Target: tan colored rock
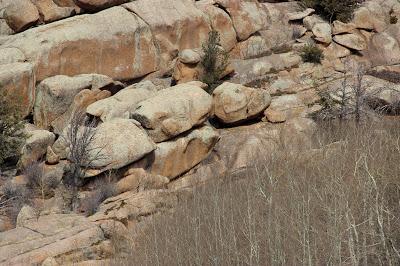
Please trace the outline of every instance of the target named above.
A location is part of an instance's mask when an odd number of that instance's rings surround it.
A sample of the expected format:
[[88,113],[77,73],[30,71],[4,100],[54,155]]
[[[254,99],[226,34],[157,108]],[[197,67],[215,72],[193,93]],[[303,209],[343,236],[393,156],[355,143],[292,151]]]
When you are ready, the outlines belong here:
[[342,46],[334,42],[332,42],[327,48],[323,50],[324,56],[324,58],[330,59],[335,58],[341,58],[349,56],[351,53],[351,51],[345,47]]
[[[25,227],[20,227],[1,233],[0,234],[0,263],[4,265],[39,265],[49,257],[56,257],[65,263],[68,263],[67,257],[73,256],[74,261],[85,260],[89,257],[93,259],[101,257],[101,251],[95,247],[105,239],[103,232],[100,227],[90,221],[86,218],[75,214],[58,214],[56,215],[40,216],[37,220],[33,219],[23,225]],[[81,250],[85,250],[84,254]]]
[[46,163],[52,165],[58,164],[60,160],[60,156],[55,153],[50,146],[47,147],[46,156]]
[[4,17],[6,21],[10,28],[16,32],[20,32],[30,27],[35,25],[39,20],[39,13],[35,5],[31,1],[27,0],[15,0],[14,2],[7,6],[5,12]]
[[187,82],[199,80],[200,79],[200,75],[201,69],[199,68],[201,67],[196,64],[187,64],[183,63],[179,60],[178,60],[175,65],[173,74],[172,75],[173,80],[175,80],[177,84],[187,83]]
[[131,113],[135,111],[138,104],[142,101],[152,97],[156,95],[158,91],[162,89],[161,87],[156,85],[150,81],[144,81],[127,87],[121,90],[117,93],[111,97],[101,100],[99,100],[89,105],[86,110],[87,113],[96,117],[98,117],[104,122],[116,118],[129,118]]
[[312,31],[314,35],[316,40],[323,43],[327,43],[328,44],[332,42],[332,36],[331,27],[329,23],[324,23],[317,23],[312,27]]
[[233,58],[246,59],[256,58],[264,56],[271,54],[271,48],[268,44],[266,40],[263,36],[252,36],[248,38],[248,39],[238,43],[232,51],[231,54]]
[[353,23],[344,23],[340,21],[336,20],[333,22],[332,29],[332,34],[334,35],[346,33],[351,33],[356,29],[356,25]]
[[54,120],[51,124],[53,131],[57,134],[61,134],[66,126],[70,123],[72,118],[75,113],[81,111],[85,111],[88,106],[96,102],[96,101],[105,99],[111,96],[111,92],[107,90],[101,90],[97,88],[92,90],[88,89],[85,89],[79,92],[74,98],[72,103],[66,112],[59,117]]
[[178,56],[179,57],[179,61],[185,64],[196,64],[200,62],[201,58],[200,54],[194,50],[192,49],[185,49],[181,51],[180,52]]
[[190,84],[182,84],[160,91],[157,95],[140,103],[137,108],[132,117],[141,123],[155,142],[161,142],[172,138],[190,129],[194,126],[201,124],[207,119],[212,107],[212,97],[200,87]]
[[18,214],[16,224],[17,227],[23,227],[32,220],[36,220],[38,216],[36,211],[30,206],[28,205],[24,205]]
[[400,63],[400,31],[397,25],[391,25],[386,31],[379,33],[373,35],[369,43],[368,50],[366,53],[369,59],[374,66],[381,65],[392,65]]
[[334,36],[333,40],[339,44],[348,48],[356,50],[361,51],[365,50],[367,48],[367,44],[364,38],[360,34],[356,33],[350,33],[352,34],[348,34],[336,35]]
[[75,9],[71,7],[60,7],[56,5],[53,1],[54,0],[31,0],[36,6],[39,12],[41,19],[42,20],[46,23],[52,22],[58,20],[72,16],[75,14]]
[[375,1],[370,1],[368,2],[372,2],[368,4],[376,5],[375,7],[369,6],[370,7],[365,6],[358,8],[354,13],[352,22],[356,25],[356,28],[361,29],[374,30],[378,32],[382,32],[386,27],[385,18],[385,14],[382,9],[379,5],[378,3],[371,3]]
[[300,95],[294,94],[287,94],[289,95],[284,95],[273,98],[271,103],[269,107],[268,108],[268,112],[278,112],[283,113],[284,117],[288,119],[295,117],[301,116],[303,112],[305,112],[306,108],[307,108],[299,96]]
[[32,163],[37,161],[45,155],[47,150],[47,147],[53,145],[55,139],[55,135],[51,132],[44,130],[36,130],[28,132],[28,137],[22,149],[20,160],[21,167],[25,167]]
[[286,120],[286,115],[285,113],[278,110],[271,109],[267,108],[264,113],[265,116],[268,121],[274,123],[278,123],[285,122]]
[[107,220],[111,220],[124,222],[133,221],[139,221],[150,214],[159,213],[167,211],[174,207],[178,204],[178,198],[175,192],[167,190],[150,190],[137,193],[138,192],[132,191],[126,192],[115,197],[105,200],[99,207],[99,211],[88,219],[95,222],[99,222]]
[[61,7],[71,7],[75,9],[76,14],[79,14],[83,12],[83,10],[79,7],[76,4],[74,0],[53,0],[53,2],[57,5]]
[[59,266],[59,263],[52,257],[47,257],[49,258],[45,259],[41,265],[42,266]]
[[268,28],[268,16],[267,12],[263,9],[262,5],[257,2],[250,1],[232,0],[217,0],[216,3],[223,7],[229,14],[232,20],[237,36],[237,40],[245,40],[249,37],[254,33],[260,30]]
[[135,191],[140,192],[145,190],[154,189],[158,189],[165,188],[169,182],[169,178],[159,175],[154,175],[147,173],[144,169],[139,168],[135,169],[130,169],[127,174],[129,174],[124,177],[116,183],[115,188],[118,194],[120,194],[129,191]]
[[315,15],[305,17],[303,20],[303,24],[306,29],[311,31],[315,24],[319,23],[323,23],[325,22],[320,16],[313,14]]
[[264,111],[268,107],[271,102],[271,96],[264,90],[257,89],[246,87],[242,85],[225,82],[213,91],[214,113],[223,123],[233,123],[250,119],[255,117]]
[[126,8],[136,14],[148,24],[155,38],[161,53],[163,68],[169,68],[169,65],[176,56],[178,52],[188,48],[200,48],[202,44],[207,40],[210,27],[207,20],[207,16],[196,7],[193,1],[189,0],[138,0],[122,5]]
[[118,169],[138,160],[155,149],[155,145],[145,132],[136,121],[128,119],[122,119],[118,118],[103,123],[97,127],[94,140],[89,146],[89,156],[93,162],[92,163],[92,167],[104,171],[110,169]]
[[175,139],[160,143],[157,144],[157,148],[154,153],[140,161],[136,166],[139,167],[143,166],[150,174],[165,176],[171,180],[186,172],[206,158],[219,139],[219,135],[216,130],[209,126],[203,126]]
[[140,77],[157,70],[158,60],[158,54],[153,41],[153,36],[148,25],[137,16],[122,7],[115,7],[93,14],[78,16],[45,25],[11,37],[4,42],[1,47],[14,47],[22,51],[30,62],[35,65],[36,76],[38,81],[57,75],[67,75],[72,76],[87,73],[96,73],[106,75],[117,80],[129,80]]
[[15,104],[17,109],[20,111],[23,116],[27,116],[32,110],[35,99],[35,78],[33,66],[29,63],[14,63],[8,64],[0,65],[0,87],[2,92],[5,92],[7,99],[10,103]]
[[237,42],[236,33],[231,19],[227,13],[222,9],[213,5],[213,3],[206,3],[208,4],[200,3],[203,1],[199,1],[195,3],[208,17],[208,22],[212,27],[213,29],[217,30],[220,34],[221,41],[220,42],[222,47],[227,51],[229,51],[233,49]]
[[308,8],[303,11],[298,12],[288,13],[288,17],[289,21],[298,20],[300,20],[314,13],[315,11],[315,10],[311,8]]
[[10,64],[14,63],[23,62],[25,61],[25,57],[23,53],[19,50],[15,48],[3,48],[5,49],[0,49],[0,65],[5,64]]
[[113,6],[120,5],[129,1],[130,0],[76,0],[75,3],[80,7],[86,10],[91,11],[96,11],[108,8]]
[[93,90],[93,91],[107,88],[111,89],[120,88],[120,84],[115,82],[107,76],[94,74],[84,74],[73,77],[65,76],[56,76],[43,80],[37,87],[37,92],[34,111],[34,117],[35,125],[41,128],[48,129],[55,120],[63,116],[74,102],[75,96],[80,92],[84,90]]

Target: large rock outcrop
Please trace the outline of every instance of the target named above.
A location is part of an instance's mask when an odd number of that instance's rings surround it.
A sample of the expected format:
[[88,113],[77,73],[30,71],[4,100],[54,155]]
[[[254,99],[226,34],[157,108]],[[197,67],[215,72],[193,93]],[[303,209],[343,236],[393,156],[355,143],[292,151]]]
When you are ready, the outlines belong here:
[[142,167],[151,174],[165,176],[171,180],[188,171],[207,157],[219,139],[219,134],[216,130],[209,126],[203,126],[175,139],[160,143],[158,143],[155,151],[137,163],[132,166],[135,167]]
[[236,31],[237,37],[240,40],[245,40],[249,37],[254,33],[260,30],[268,28],[268,14],[264,8],[256,1],[227,0],[217,0],[215,2],[224,8],[229,14],[233,22],[234,27]]
[[0,233],[0,264],[5,265],[39,265],[49,257],[53,257],[64,263],[71,263],[82,260],[101,258],[103,251],[100,243],[106,239],[101,228],[84,217],[73,214],[54,214],[24,221],[24,226]]
[[188,83],[184,83],[161,91],[155,96],[140,103],[137,108],[132,117],[141,123],[155,142],[161,142],[172,138],[190,129],[194,126],[201,124],[207,119],[212,107],[212,97],[200,87]]
[[14,47],[20,49],[34,66],[37,80],[41,81],[48,77],[59,75],[67,75],[72,76],[85,73],[97,73],[106,75],[117,80],[128,80],[143,76],[157,69],[158,61],[158,55],[150,28],[145,22],[136,15],[121,7],[114,7],[95,14],[77,16],[29,30],[8,38],[0,47]]
[[139,103],[156,95],[156,93],[162,88],[154,84],[150,81],[145,81],[127,87],[117,93],[111,97],[98,101],[88,106],[87,110],[86,110],[88,114],[98,117],[103,121],[107,121],[116,118],[129,118],[131,114],[135,111]]
[[38,10],[34,4],[29,0],[16,0],[12,3],[11,3],[6,7],[4,16],[7,23],[10,28],[16,32],[22,31],[36,24],[39,20],[39,14]]
[[[34,111],[34,117],[35,125],[44,129],[49,129],[53,122],[65,114],[73,102],[76,95],[80,92],[86,89],[92,90],[109,89],[111,90],[120,87],[120,84],[115,82],[107,76],[95,74],[84,74],[73,77],[59,75],[43,80],[37,87],[37,93]],[[63,128],[59,128],[57,132],[61,133]]]
[[118,169],[138,160],[155,149],[155,145],[145,132],[136,121],[128,119],[115,119],[104,123],[97,127],[93,142],[89,146],[89,156],[92,161],[92,167],[102,171],[110,169]]
[[223,123],[233,123],[253,118],[260,114],[268,107],[271,102],[271,96],[265,90],[246,87],[242,85],[225,82],[213,91],[214,113]]
[[201,47],[202,43],[207,40],[208,32],[211,30],[207,20],[207,16],[197,8],[192,0],[138,0],[122,5],[126,8],[136,14],[148,24],[153,34],[160,49],[163,66],[168,68],[168,65],[177,55],[179,51],[188,48],[196,48]]
[[35,79],[34,70],[32,64],[28,63],[14,63],[8,64],[0,65],[0,91],[7,99],[11,103],[16,106],[23,116],[27,116],[32,110],[34,104],[35,98]]

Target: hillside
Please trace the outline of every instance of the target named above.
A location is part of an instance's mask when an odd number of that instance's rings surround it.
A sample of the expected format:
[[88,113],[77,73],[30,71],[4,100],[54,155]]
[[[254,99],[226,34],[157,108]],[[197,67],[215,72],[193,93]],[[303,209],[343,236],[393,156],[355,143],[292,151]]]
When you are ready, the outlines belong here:
[[0,265],[302,265],[360,265],[397,265],[400,261],[399,207],[400,44],[400,2],[396,0],[320,0],[282,1],[268,0],[0,0]]

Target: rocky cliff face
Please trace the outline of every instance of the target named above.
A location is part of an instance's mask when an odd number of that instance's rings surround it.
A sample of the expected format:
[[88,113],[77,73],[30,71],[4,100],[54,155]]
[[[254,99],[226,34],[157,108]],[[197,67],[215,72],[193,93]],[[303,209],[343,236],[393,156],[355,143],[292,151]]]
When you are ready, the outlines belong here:
[[[43,0],[0,0],[0,90],[20,99],[23,115],[34,124],[26,127],[28,138],[22,152],[21,164],[25,166],[37,161],[42,164],[45,176],[63,178],[72,160],[68,140],[68,132],[75,112],[80,109],[94,122],[77,129],[78,134],[94,130],[97,136],[90,149],[89,157],[94,159],[89,168],[85,168],[84,182],[91,184],[113,171],[118,192],[122,194],[106,199],[92,216],[87,218],[67,211],[62,207],[63,198],[56,196],[43,200],[41,210],[21,210],[18,227],[10,230],[5,216],[0,217],[0,263],[7,265],[51,263],[42,265],[104,259],[111,257],[110,239],[113,234],[122,236],[148,216],[174,208],[190,189],[211,179],[242,171],[279,150],[312,150],[310,138],[316,127],[310,116],[322,109],[321,92],[339,86],[352,72],[350,67],[362,63],[371,69],[363,81],[375,103],[392,114],[400,114],[400,86],[395,77],[400,74],[400,23],[389,20],[390,16],[400,17],[400,3],[395,0],[369,0],[356,9],[353,19],[347,23],[323,20],[313,9],[302,9],[297,2],[228,0]],[[202,72],[200,61],[203,55],[201,48],[212,28],[220,33],[222,49],[230,54],[230,65],[223,75],[227,81],[208,94],[206,85],[198,80]],[[324,56],[321,64],[304,63],[300,55],[304,46],[310,43],[321,49]],[[89,185],[81,188],[80,195],[83,199],[98,188]],[[24,176],[13,178],[14,185],[24,185]],[[102,157],[97,159],[99,146]]]

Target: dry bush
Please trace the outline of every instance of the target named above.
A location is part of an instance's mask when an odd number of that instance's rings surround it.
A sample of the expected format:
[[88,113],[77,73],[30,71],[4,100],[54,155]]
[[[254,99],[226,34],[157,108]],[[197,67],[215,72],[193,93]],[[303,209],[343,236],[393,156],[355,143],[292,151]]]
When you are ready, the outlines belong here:
[[18,104],[22,100],[17,97],[11,97],[4,92],[0,92],[0,167],[9,159],[14,157],[16,158],[20,155],[20,151],[24,143],[26,137],[23,131],[24,124]]
[[112,183],[108,182],[105,180],[99,180],[99,181],[95,183],[96,190],[91,193],[88,197],[84,199],[81,205],[82,205],[82,210],[85,214],[89,216],[94,214],[98,209],[98,208],[103,201],[110,197],[115,196],[116,192],[115,185]]
[[306,7],[314,8],[318,14],[324,17],[329,21],[337,20],[341,20],[343,22],[347,22],[352,19],[354,10],[358,7],[358,5],[365,0],[301,0],[301,4]]
[[48,194],[52,194],[53,190],[59,185],[59,181],[56,176],[52,176],[46,177],[44,172],[43,165],[38,162],[31,162],[24,170],[24,174],[28,182],[27,185],[34,192],[40,194],[41,199],[44,200]]
[[300,55],[304,63],[305,62],[316,63],[320,64],[324,57],[323,52],[319,47],[314,44],[310,44],[312,43],[305,45],[302,49]]
[[[224,180],[206,185],[195,190],[191,199],[183,203],[171,214],[151,218],[135,239],[135,244],[126,260],[115,260],[115,264],[136,265],[400,265],[400,229],[398,225],[400,216],[400,123],[367,125],[355,125],[345,121],[339,125],[323,124],[315,139],[316,150],[295,154],[276,154],[273,159],[264,161],[237,178],[229,176]],[[323,148],[329,144],[330,149]]]
[[24,186],[20,185],[15,185],[10,180],[1,187],[0,192],[0,215],[4,215],[10,218],[15,225],[18,214],[20,210],[25,204],[29,204],[31,199],[31,190]]

